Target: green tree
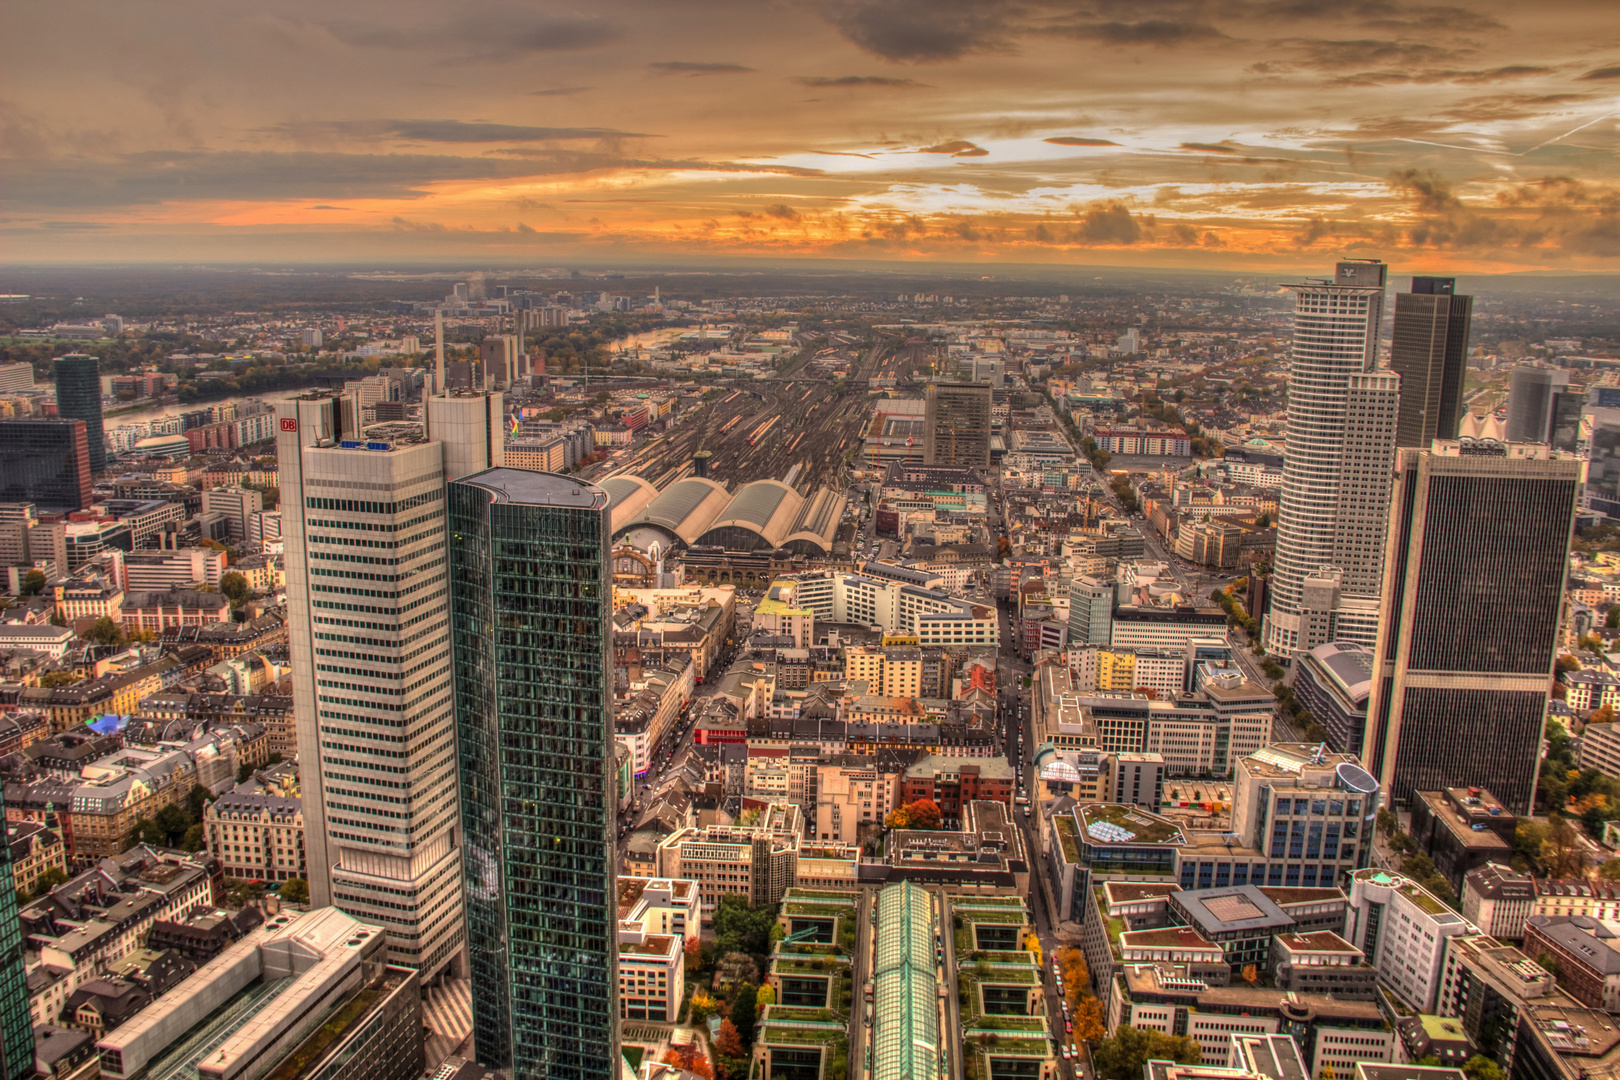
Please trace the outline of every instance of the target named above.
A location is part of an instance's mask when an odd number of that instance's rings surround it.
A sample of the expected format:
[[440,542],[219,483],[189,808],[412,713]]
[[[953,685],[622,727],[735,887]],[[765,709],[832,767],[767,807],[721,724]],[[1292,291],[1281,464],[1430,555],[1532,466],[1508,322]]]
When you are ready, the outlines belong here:
[[1620,629],[1620,603],[1609,607],[1605,620],[1605,626],[1609,629]]
[[193,784],[186,797],[185,808],[194,820],[201,822],[207,805],[214,800],[215,796],[207,787],[199,784]]
[[[27,572],[24,576],[22,584],[22,595],[29,596],[38,595],[44,588],[47,583],[47,576],[37,568]],[[1614,610],[1620,611],[1620,607]]]
[[281,899],[289,903],[300,904],[307,903],[310,895],[307,881],[302,878],[294,877],[282,882],[278,892]]
[[196,824],[195,819],[178,806],[170,805],[162,808],[156,815],[155,822],[162,832],[164,838],[163,842],[168,846],[178,846],[189,829]]
[[1097,1076],[1103,1080],[1136,1080],[1143,1075],[1144,1068],[1148,1060],[1172,1060],[1186,1064],[1200,1064],[1201,1052],[1197,1042],[1188,1036],[1172,1036],[1148,1029],[1122,1024],[1112,1037],[1101,1040],[1091,1052]]
[[1620,859],[1612,858],[1605,861],[1598,869],[1598,876],[1608,882],[1620,881]]
[[39,874],[34,881],[32,893],[35,897],[44,895],[59,886],[70,880],[68,875],[62,868],[53,866],[48,868]]
[[1497,1063],[1482,1055],[1476,1054],[1466,1061],[1462,1067],[1462,1071],[1471,1080],[1504,1080],[1503,1071]]
[[204,826],[200,824],[194,824],[187,829],[180,846],[183,851],[193,853],[203,850],[206,846],[206,836]]
[[749,983],[743,983],[737,988],[729,1010],[728,1017],[737,1030],[739,1038],[745,1050],[753,1045],[756,1016],[757,992],[756,987]]
[[155,821],[150,818],[142,817],[134,821],[133,830],[137,841],[157,846],[164,846],[166,839],[162,827]]
[[713,919],[716,951],[720,956],[740,951],[756,958],[765,956],[770,950],[770,928],[775,923],[778,909],[776,905],[750,906],[746,897],[741,894],[727,894],[721,897]]
[[124,639],[122,628],[114,620],[107,616],[102,616],[96,620],[88,630],[81,636],[102,646],[114,646],[122,643]]
[[236,776],[236,782],[240,784],[254,774],[254,767],[250,762],[244,761],[239,764]]
[[239,604],[250,595],[251,589],[245,576],[241,572],[231,571],[222,575],[219,584],[219,590],[234,604]]

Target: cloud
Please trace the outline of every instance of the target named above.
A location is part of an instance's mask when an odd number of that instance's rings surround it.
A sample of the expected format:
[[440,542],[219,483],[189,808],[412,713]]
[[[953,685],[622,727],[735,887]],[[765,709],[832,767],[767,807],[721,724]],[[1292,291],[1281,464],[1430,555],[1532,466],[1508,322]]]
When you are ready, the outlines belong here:
[[549,88],[529,92],[530,96],[548,97],[557,96],[568,96],[589,91],[593,87],[585,86]]
[[651,63],[646,66],[661,74],[682,74],[692,77],[714,75],[751,73],[757,69],[734,63],[712,62],[668,61]]
[[785,204],[775,204],[762,211],[768,216],[784,220],[797,221],[800,217],[799,213]]
[[488,10],[480,13],[459,9],[454,17],[431,25],[405,25],[385,16],[369,22],[328,22],[325,27],[337,40],[355,47],[431,52],[442,57],[449,54],[463,58],[508,61],[539,54],[587,50],[611,44],[625,35],[618,25],[596,17],[551,17],[513,10]]
[[1279,44],[1295,46],[1306,54],[1301,63],[1320,69],[1333,69],[1381,64],[1417,65],[1444,60],[1452,54],[1449,50],[1433,45],[1374,39],[1333,40],[1329,39],[1291,39]]
[[318,204],[308,207],[308,209],[315,210],[351,210],[351,207],[345,207],[326,204]]
[[471,144],[652,137],[643,134],[604,128],[581,128],[547,127],[444,120],[377,119],[372,120],[289,122],[265,130],[301,140],[324,138],[360,139],[396,139],[409,141]]
[[1104,139],[1074,136],[1056,136],[1044,139],[1043,141],[1050,144],[1062,146],[1089,147],[1118,146],[1118,143]]
[[972,53],[1003,48],[1014,28],[1011,21],[1018,8],[1011,0],[825,0],[817,10],[853,44],[883,59],[907,62],[932,62],[956,59]]
[[1430,84],[1449,82],[1470,85],[1492,83],[1550,73],[1552,68],[1529,65],[1509,65],[1485,70],[1371,71],[1342,76],[1333,81],[1341,85]]
[[1620,79],[1620,66],[1611,66],[1592,70],[1580,76],[1581,80],[1603,80]]
[[986,156],[988,151],[965,140],[957,139],[918,149],[917,153],[948,154],[955,157],[969,157]]
[[1194,41],[1227,37],[1213,26],[1201,23],[1166,20],[1146,20],[1138,22],[1123,22],[1113,21],[1094,24],[1078,24],[1062,27],[1058,32],[1077,39],[1094,40],[1115,44],[1136,44],[1173,45]]
[[1122,203],[1115,202],[1104,206],[1090,208],[1082,216],[1074,232],[1074,239],[1081,243],[1104,245],[1131,245],[1142,239],[1143,231],[1137,220]]
[[914,88],[927,85],[908,78],[895,78],[879,76],[850,76],[832,77],[809,76],[796,78],[795,82],[808,87],[821,88],[873,87],[888,88]]
[[1194,142],[1184,142],[1179,145],[1180,149],[1211,153],[1234,154],[1238,152],[1237,148],[1229,145]]

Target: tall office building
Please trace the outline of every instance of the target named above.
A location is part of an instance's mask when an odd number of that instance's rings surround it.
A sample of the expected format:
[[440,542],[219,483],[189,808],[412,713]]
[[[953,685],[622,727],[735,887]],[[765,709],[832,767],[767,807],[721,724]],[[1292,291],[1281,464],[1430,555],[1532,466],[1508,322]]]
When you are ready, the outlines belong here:
[[1561,369],[1519,364],[1511,374],[1505,434],[1507,442],[1549,442],[1555,406],[1558,396],[1569,391],[1569,373]]
[[1620,520],[1620,407],[1595,407],[1590,410],[1593,421],[1588,474],[1584,490],[1584,500],[1587,507],[1611,521]]
[[990,446],[992,427],[992,389],[987,383],[940,383],[927,386],[925,399],[924,464],[953,467],[988,466],[991,462]]
[[448,485],[455,683],[475,1051],[479,1062],[517,1080],[615,1080],[619,1076],[614,742],[611,700],[609,538],[606,491],[566,476],[497,467]]
[[[11,852],[8,844],[0,846],[0,1080],[31,1080],[35,1075],[35,1044],[25,963],[23,935],[19,915]],[[4,802],[0,799],[0,821],[6,820]]]
[[1553,392],[1546,441],[1553,449],[1573,453],[1577,451],[1580,438],[1582,421],[1587,401],[1586,392],[1578,390],[1566,389]]
[[0,420],[0,502],[34,502],[41,510],[66,513],[90,506],[92,494],[92,469],[85,422],[75,419]]
[[89,467],[92,475],[100,475],[106,471],[106,454],[102,410],[102,393],[98,361],[96,357],[84,354],[69,354],[55,359],[54,366],[58,416],[67,419],[75,419],[84,421],[89,450]]
[[1467,439],[1400,451],[1387,545],[1388,572],[1381,597],[1385,617],[1378,637],[1362,758],[1396,803],[1410,805],[1415,792],[1462,786],[1485,786],[1515,814],[1531,812],[1564,590],[1567,560],[1581,461],[1554,453],[1545,445]]
[[1396,294],[1389,368],[1400,376],[1401,398],[1396,444],[1401,447],[1427,448],[1434,439],[1456,439],[1461,416],[1473,297],[1455,294],[1455,278],[1414,276],[1410,293]]
[[464,967],[464,941],[446,542],[445,481],[501,463],[500,394],[430,397],[426,429],[400,424],[361,432],[357,398],[314,395],[278,405],[278,445],[289,613],[289,633],[311,899],[389,928],[389,962],[418,969],[424,982]]
[[1116,594],[1113,582],[1089,576],[1074,578],[1070,588],[1070,609],[1068,623],[1068,640],[1071,646],[1090,644],[1106,646],[1111,645],[1112,615]]
[[[1283,482],[1279,500],[1278,537],[1264,639],[1267,650],[1285,657],[1337,638],[1370,642],[1376,629],[1376,565],[1364,532],[1384,526],[1378,504],[1377,473],[1393,452],[1397,375],[1374,373],[1387,267],[1377,260],[1338,262],[1333,279],[1289,286],[1296,295]],[[1305,608],[1308,578],[1314,618]]]

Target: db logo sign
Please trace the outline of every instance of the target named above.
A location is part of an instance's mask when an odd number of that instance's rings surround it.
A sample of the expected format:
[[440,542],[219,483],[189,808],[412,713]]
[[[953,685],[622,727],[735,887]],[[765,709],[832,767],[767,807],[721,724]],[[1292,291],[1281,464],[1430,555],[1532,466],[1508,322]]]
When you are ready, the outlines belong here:
[[280,420],[280,430],[284,432],[297,432],[298,428],[298,421],[294,418],[284,418]]

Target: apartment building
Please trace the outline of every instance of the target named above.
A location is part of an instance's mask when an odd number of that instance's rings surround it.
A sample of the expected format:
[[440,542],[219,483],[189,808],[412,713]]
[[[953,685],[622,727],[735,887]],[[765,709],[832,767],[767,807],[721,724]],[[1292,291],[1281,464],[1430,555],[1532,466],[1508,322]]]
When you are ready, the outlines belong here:
[[1420,1012],[1433,1012],[1439,999],[1447,938],[1478,932],[1467,921],[1415,882],[1386,870],[1368,869],[1352,874],[1346,938],[1366,955],[1381,972],[1386,985],[1408,1005]]
[[209,803],[205,811],[204,829],[210,854],[219,860],[226,875],[234,878],[275,882],[308,877],[305,862],[304,825],[300,798],[230,791]]

